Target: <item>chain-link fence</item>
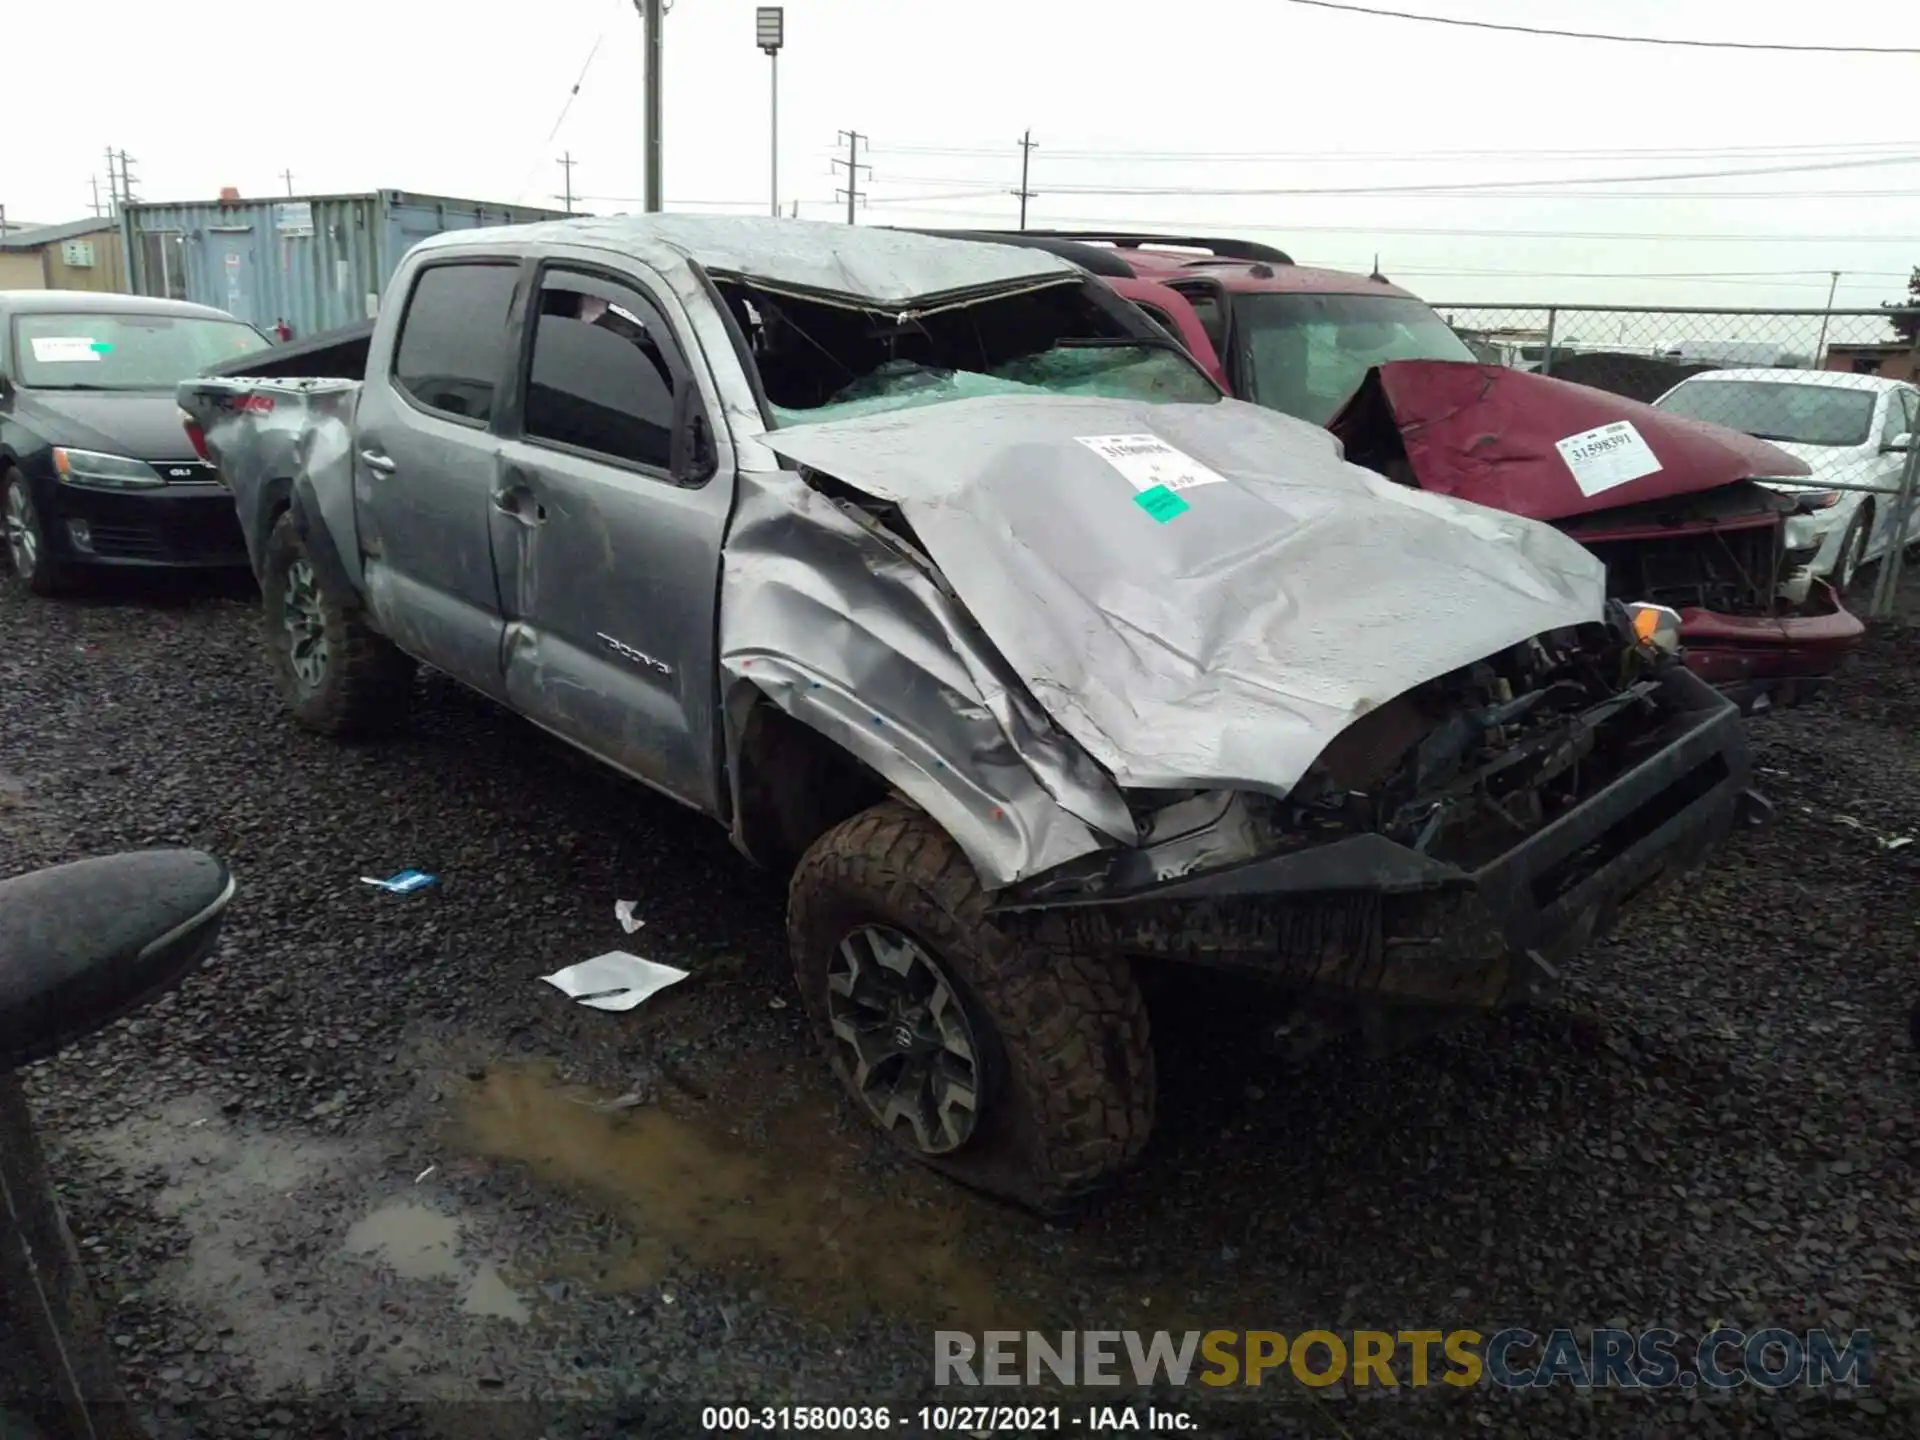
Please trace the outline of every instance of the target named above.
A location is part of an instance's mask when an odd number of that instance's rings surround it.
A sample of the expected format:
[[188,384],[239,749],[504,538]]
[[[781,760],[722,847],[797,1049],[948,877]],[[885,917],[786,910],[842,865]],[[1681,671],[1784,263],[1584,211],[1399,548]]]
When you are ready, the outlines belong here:
[[1809,478],[1780,487],[1800,504],[1787,526],[1790,573],[1826,578],[1844,592],[1857,581],[1871,593],[1855,597],[1874,616],[1889,614],[1905,549],[1920,542],[1920,507],[1914,504],[1920,447],[1909,442],[1920,430],[1920,309],[1749,311],[1722,309],[1458,305],[1435,306],[1481,359],[1578,383],[1766,439],[1807,464]]

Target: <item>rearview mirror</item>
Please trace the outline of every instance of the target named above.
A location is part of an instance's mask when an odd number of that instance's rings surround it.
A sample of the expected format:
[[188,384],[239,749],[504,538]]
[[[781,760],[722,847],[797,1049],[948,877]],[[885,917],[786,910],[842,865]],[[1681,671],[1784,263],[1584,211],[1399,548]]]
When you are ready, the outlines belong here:
[[1881,448],[1883,453],[1892,452],[1905,452],[1910,449],[1913,438],[1911,432],[1902,432],[1891,440],[1883,444]]

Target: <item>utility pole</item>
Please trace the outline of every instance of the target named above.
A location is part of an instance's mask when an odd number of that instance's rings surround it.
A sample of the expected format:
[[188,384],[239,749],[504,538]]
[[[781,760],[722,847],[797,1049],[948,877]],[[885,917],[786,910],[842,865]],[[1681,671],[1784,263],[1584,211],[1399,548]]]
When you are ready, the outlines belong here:
[[1830,287],[1826,310],[1822,317],[1821,325],[1813,359],[1813,368],[1818,369],[1824,368],[1826,343],[1829,323],[1839,280],[1843,272],[1835,271],[1830,273]]
[[122,198],[124,204],[136,203],[136,198],[132,189],[134,178],[130,169],[129,158],[126,150],[122,149],[118,152]]
[[871,167],[858,160],[859,147],[861,143],[870,138],[856,131],[841,131],[838,137],[848,144],[848,154],[846,160],[836,160],[831,163],[836,168],[846,166],[848,177],[844,191],[836,190],[836,197],[844,193],[847,203],[847,224],[856,224],[856,212],[860,198],[858,182],[860,171],[864,170],[871,174]]
[[665,0],[633,0],[642,17],[645,30],[644,96],[645,212],[658,213],[663,210],[662,129],[663,19],[669,7]]
[[1029,199],[1034,198],[1034,193],[1029,188],[1029,169],[1031,152],[1035,145],[1031,138],[1031,130],[1027,129],[1020,143],[1022,151],[1022,163],[1020,187],[1015,193],[1020,201],[1019,220],[1019,229],[1024,232],[1027,227],[1027,204]]
[[120,204],[120,189],[117,170],[117,159],[113,149],[109,147],[104,151],[108,169],[109,189],[109,199],[108,214],[115,217],[118,213]]
[[93,174],[90,178],[90,184],[92,197],[91,208],[96,219],[103,214],[98,188],[98,176]]
[[575,163],[571,157],[570,151],[566,151],[557,163],[562,167],[565,178],[563,198],[567,214],[573,214],[573,194],[571,184],[571,172]]
[[293,174],[289,168],[280,172],[285,183],[287,196],[290,198],[294,195],[293,178]]

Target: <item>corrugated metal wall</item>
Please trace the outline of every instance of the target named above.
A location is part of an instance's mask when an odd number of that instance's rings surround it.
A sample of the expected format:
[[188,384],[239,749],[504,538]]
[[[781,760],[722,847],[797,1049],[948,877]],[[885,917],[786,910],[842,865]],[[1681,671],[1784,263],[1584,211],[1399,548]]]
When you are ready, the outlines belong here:
[[364,320],[392,271],[411,244],[440,231],[557,218],[560,212],[383,191],[366,195],[298,197],[173,205],[138,204],[126,207],[122,220],[135,292],[211,304],[265,329],[283,318],[301,337]]

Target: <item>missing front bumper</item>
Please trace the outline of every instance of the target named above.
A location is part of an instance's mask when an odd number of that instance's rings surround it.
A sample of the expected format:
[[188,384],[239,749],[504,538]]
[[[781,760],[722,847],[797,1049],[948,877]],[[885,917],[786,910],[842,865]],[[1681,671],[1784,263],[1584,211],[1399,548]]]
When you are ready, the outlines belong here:
[[1750,752],[1738,709],[1695,676],[1676,666],[1662,681],[1663,721],[1640,762],[1491,862],[1468,871],[1370,833],[1122,893],[1001,904],[995,914],[1004,924],[1033,926],[1038,938],[1082,951],[1248,969],[1298,989],[1413,1005],[1484,1009],[1536,997],[1558,968],[1649,890],[1695,864],[1753,811]]

